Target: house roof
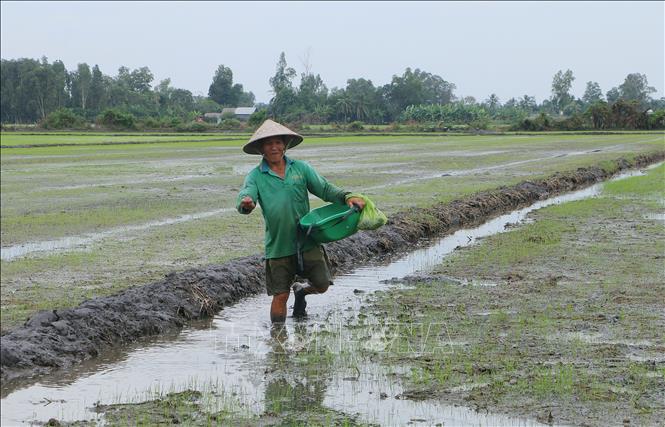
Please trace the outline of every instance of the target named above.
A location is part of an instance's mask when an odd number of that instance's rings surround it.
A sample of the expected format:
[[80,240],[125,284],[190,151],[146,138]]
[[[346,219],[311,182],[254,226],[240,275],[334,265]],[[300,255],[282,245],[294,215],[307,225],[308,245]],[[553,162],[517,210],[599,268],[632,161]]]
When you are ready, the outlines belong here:
[[235,114],[240,115],[249,115],[253,114],[256,110],[256,108],[254,107],[239,107],[235,109]]
[[206,113],[205,116],[208,117],[219,117],[224,114],[231,113],[237,115],[251,115],[256,111],[256,107],[240,107],[234,108],[229,107],[221,109],[223,110],[219,113]]

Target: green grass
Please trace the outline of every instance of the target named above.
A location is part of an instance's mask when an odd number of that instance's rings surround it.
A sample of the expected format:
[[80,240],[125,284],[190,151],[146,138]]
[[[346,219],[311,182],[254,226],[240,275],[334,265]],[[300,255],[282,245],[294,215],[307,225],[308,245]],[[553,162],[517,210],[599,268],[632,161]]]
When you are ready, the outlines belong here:
[[231,138],[244,138],[249,136],[249,134],[228,133],[208,134],[161,134],[139,133],[64,133],[60,132],[36,133],[26,133],[2,132],[0,135],[0,145],[7,146],[25,145],[78,144],[105,144],[135,142],[147,143],[173,141],[227,140]]
[[665,197],[665,165],[661,165],[653,169],[646,175],[607,183],[604,187],[604,194],[609,196],[622,195],[627,195],[639,197],[649,196],[660,197]]
[[[439,347],[431,344],[425,356],[415,357],[404,350],[413,351],[423,334],[400,334],[391,351],[377,354],[387,366],[406,363],[412,370],[401,378],[413,396],[438,396],[451,402],[545,418],[551,410],[555,423],[605,425],[619,419],[642,425],[652,425],[665,417],[660,394],[665,387],[665,375],[660,362],[633,360],[634,355],[658,359],[664,342],[662,317],[665,282],[662,258],[665,253],[665,229],[663,223],[644,216],[648,212],[663,212],[663,165],[642,176],[607,183],[597,198],[550,206],[532,214],[535,222],[483,239],[479,244],[454,252],[437,268],[437,273],[471,281],[480,279],[499,284],[495,287],[460,286],[453,281],[427,282],[378,294],[373,310],[385,325],[402,325],[417,316],[422,322],[446,325]],[[446,346],[446,342],[461,342],[467,344]]]

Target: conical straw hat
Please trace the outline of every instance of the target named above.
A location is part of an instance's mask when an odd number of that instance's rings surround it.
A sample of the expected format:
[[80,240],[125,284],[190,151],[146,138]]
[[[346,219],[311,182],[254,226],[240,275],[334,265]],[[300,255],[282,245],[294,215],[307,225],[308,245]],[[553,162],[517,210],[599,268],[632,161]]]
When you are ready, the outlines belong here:
[[297,133],[280,124],[269,119],[267,119],[254,133],[247,144],[243,147],[243,151],[248,154],[261,154],[260,149],[261,143],[263,139],[274,136],[283,136],[285,140],[287,149],[292,148],[299,144],[303,139],[303,137]]

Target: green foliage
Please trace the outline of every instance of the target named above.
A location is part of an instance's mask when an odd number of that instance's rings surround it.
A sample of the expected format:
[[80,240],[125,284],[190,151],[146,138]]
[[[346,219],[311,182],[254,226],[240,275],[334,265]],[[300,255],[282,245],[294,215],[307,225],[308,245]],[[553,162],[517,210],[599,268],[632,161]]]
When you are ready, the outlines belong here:
[[591,119],[592,125],[594,129],[604,129],[610,126],[611,120],[610,111],[609,107],[607,103],[601,100],[594,103],[588,108],[585,114]]
[[627,75],[623,83],[619,87],[620,99],[627,101],[635,101],[641,108],[645,108],[647,105],[649,100],[650,94],[656,92],[655,88],[648,85],[648,81],[646,75],[637,73],[632,73]]
[[169,128],[178,128],[183,126],[184,124],[183,120],[180,117],[176,116],[166,116],[161,119],[162,125],[162,127]]
[[196,97],[194,101],[194,108],[202,114],[221,111],[222,107],[212,99],[201,97]]
[[161,123],[158,119],[151,117],[147,117],[140,122],[140,126],[145,129],[157,129],[161,127]]
[[[116,77],[104,75],[97,64],[91,68],[87,63],[78,64],[77,69],[69,73],[61,61],[54,61],[51,65],[45,57],[40,61],[22,58],[17,60],[2,60],[0,93],[2,122],[35,122],[43,119],[50,113],[60,108],[69,108],[77,114],[91,121],[106,109],[115,109],[132,114],[137,117],[184,116],[195,109],[194,98],[190,91],[169,86],[170,80],[165,78],[153,91],[151,84],[154,78],[147,66],[132,70],[121,66]],[[197,111],[204,110],[196,106]]]
[[287,65],[284,52],[281,52],[277,65],[275,75],[269,80],[274,96],[270,102],[270,114],[280,120],[296,103],[296,95],[292,81],[296,74],[295,70]]
[[465,131],[469,129],[469,125],[452,125],[448,126],[443,122],[431,122],[419,123],[411,121],[406,123],[405,129],[412,132],[446,132],[450,130],[461,131]]
[[597,102],[602,101],[603,95],[599,85],[597,82],[587,81],[585,92],[582,99],[586,104],[592,104]]
[[124,112],[118,109],[108,109],[101,113],[97,120],[100,125],[110,128],[117,129],[134,129],[136,126],[136,120],[135,116],[130,113]]
[[661,109],[654,112],[648,116],[648,124],[647,129],[665,129],[665,109]]
[[[665,109],[665,98],[651,99],[654,88],[649,85],[645,74],[630,73],[621,84],[606,93],[607,104],[603,104],[603,95],[597,82],[589,81],[582,99],[576,99],[569,93],[574,78],[571,70],[557,72],[552,83],[552,97],[538,104],[533,96],[526,94],[518,98],[511,98],[502,106],[495,93],[480,105],[470,96],[455,102],[455,85],[438,76],[419,69],[406,68],[402,75],[394,74],[389,84],[377,87],[370,80],[362,78],[347,79],[346,87],[329,90],[320,75],[311,72],[308,65],[297,86],[293,83],[297,72],[288,65],[282,52],[270,83],[274,93],[266,112],[258,111],[248,124],[255,127],[270,116],[282,122],[302,125],[339,123],[341,128],[348,129],[348,123],[356,121],[376,125],[399,121],[412,122],[409,128],[436,131],[462,125],[477,129],[487,129],[493,119],[493,128],[507,128],[535,130],[548,128],[566,130],[593,129],[663,129],[663,115],[657,111]],[[242,85],[234,83],[232,69],[223,65],[218,66],[209,89],[210,97],[194,96],[190,91],[172,87],[169,78],[152,87],[154,76],[148,67],[133,69],[121,66],[116,76],[104,75],[98,65],[78,64],[74,71],[68,71],[60,60],[51,63],[44,57],[39,60],[32,59],[2,60],[0,74],[0,123],[46,123],[45,118],[58,109],[66,108],[90,122],[109,109],[131,115],[142,121],[133,125],[142,128],[175,128],[184,126],[200,114],[222,111],[222,106],[254,105],[254,94],[243,90]],[[566,115],[566,119],[553,121],[550,125],[532,118],[539,113]],[[128,121],[109,120],[113,127],[128,128]],[[649,115],[645,113],[649,107],[654,113]]]
[[587,122],[584,116],[576,112],[571,115],[571,116],[564,119],[553,122],[553,128],[557,130],[567,131],[580,130],[586,129],[589,127]]
[[627,101],[620,99],[611,106],[611,111],[612,127],[624,129],[635,129],[639,127],[645,127],[647,119],[646,114],[641,111],[638,101]]
[[16,60],[8,60],[2,59],[0,70],[0,112],[2,122],[35,122],[46,117],[51,112],[66,105],[68,100],[66,89],[68,74],[61,61],[56,61],[51,65],[45,56],[40,61],[32,59],[23,58]]
[[253,127],[256,127],[263,123],[268,117],[267,112],[267,110],[257,110],[251,115],[250,116],[248,120],[248,124]]
[[412,105],[406,108],[402,116],[403,121],[411,121],[419,123],[438,123],[440,128],[443,123],[450,124],[467,124],[480,129],[486,128],[489,123],[489,116],[487,112],[483,107],[476,104],[471,105],[461,102],[450,103],[452,104],[438,105]]
[[364,123],[360,121],[353,121],[355,122],[351,122],[348,126],[348,129],[351,131],[360,131],[364,130]]
[[451,102],[455,99],[453,92],[456,87],[455,85],[446,81],[438,75],[434,75],[416,68],[413,72],[410,68],[407,68],[402,76],[394,75],[390,84],[385,87],[386,98],[389,100],[390,108],[394,113],[398,114],[410,105],[437,104],[446,104]]
[[41,127],[48,129],[78,129],[86,127],[85,119],[82,117],[74,113],[71,109],[65,108],[61,108],[47,115],[47,116],[41,123]]
[[194,108],[194,99],[192,93],[187,90],[174,88],[170,86],[170,79],[165,79],[155,88],[155,92],[158,97],[159,109],[159,113],[165,115],[175,115],[183,117],[188,115]]
[[212,83],[209,88],[208,95],[214,101],[221,105],[230,105],[235,106],[238,94],[233,92],[233,73],[231,69],[223,65],[219,65],[214,75]]
[[523,120],[513,127],[512,130],[533,131],[542,131],[551,130],[552,126],[552,122],[546,113],[542,113],[535,118],[527,118]]
[[227,130],[241,129],[243,126],[242,127],[242,122],[236,119],[230,118],[232,119],[226,119],[222,120],[218,127],[222,129]]
[[119,85],[132,92],[137,93],[142,93],[144,94],[149,92],[151,88],[151,84],[154,79],[154,76],[147,66],[136,69],[130,71],[128,67],[121,66],[118,70],[118,75],[116,80]]
[[70,74],[70,79],[72,102],[72,106],[85,110],[88,105],[88,101],[90,96],[90,91],[92,80],[92,74],[89,66],[85,63],[78,64],[77,71]]
[[244,105],[253,105],[254,101],[254,94],[251,92],[245,92],[242,84],[233,84],[233,73],[231,69],[223,65],[219,65],[213,77],[212,83],[209,88],[208,96],[218,104],[232,107],[236,107]]
[[571,70],[566,70],[566,72],[559,70],[553,78],[552,85],[552,103],[556,112],[562,111],[564,107],[571,102],[573,98],[569,93],[572,83],[575,79]]
[[176,127],[176,131],[181,132],[204,132],[211,128],[211,126],[205,123],[195,122],[189,122],[191,123],[181,124]]
[[321,75],[314,75],[310,73],[303,73],[301,76],[301,81],[297,93],[298,103],[303,110],[310,112],[314,111],[316,107],[324,104],[328,94],[328,90],[320,76]]

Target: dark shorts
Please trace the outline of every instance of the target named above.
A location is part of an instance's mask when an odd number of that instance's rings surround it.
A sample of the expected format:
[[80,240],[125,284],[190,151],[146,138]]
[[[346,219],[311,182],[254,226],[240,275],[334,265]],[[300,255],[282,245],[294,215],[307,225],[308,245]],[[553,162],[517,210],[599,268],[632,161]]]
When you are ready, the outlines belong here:
[[[288,257],[265,259],[266,283],[267,295],[273,295],[288,292],[296,279],[297,257],[296,255],[286,256]],[[304,268],[304,272],[299,276],[308,280],[309,284],[314,287],[320,289],[325,290],[328,286],[333,284],[330,272],[330,264],[326,253],[322,246],[317,246],[303,253]]]

